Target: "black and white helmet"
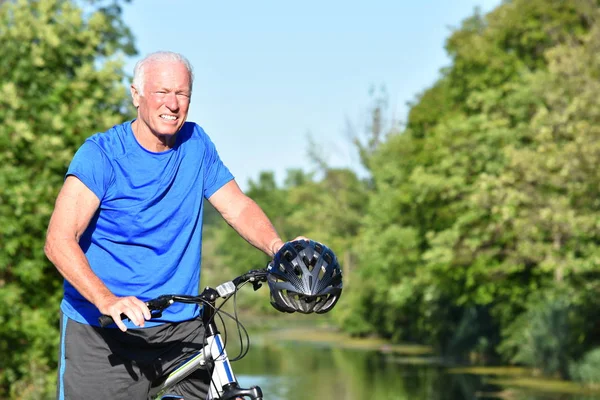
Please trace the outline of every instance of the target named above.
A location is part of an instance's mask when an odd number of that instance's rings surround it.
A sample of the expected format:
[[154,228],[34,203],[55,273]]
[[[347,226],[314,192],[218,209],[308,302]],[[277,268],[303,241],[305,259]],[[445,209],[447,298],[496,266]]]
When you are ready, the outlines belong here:
[[334,307],[342,292],[342,273],[336,255],[326,246],[318,242],[305,240],[296,240],[285,244],[275,255],[273,260],[268,267],[268,275],[267,279],[271,294],[271,303],[277,310],[290,313],[299,312],[308,314],[313,312],[320,313],[326,313]]

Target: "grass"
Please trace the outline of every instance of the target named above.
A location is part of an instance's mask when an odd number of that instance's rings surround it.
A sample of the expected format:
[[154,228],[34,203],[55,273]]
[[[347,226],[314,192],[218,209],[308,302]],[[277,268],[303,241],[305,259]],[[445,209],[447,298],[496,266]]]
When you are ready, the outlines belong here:
[[[499,367],[473,366],[475,367],[453,368],[449,368],[447,372],[455,374],[470,374],[486,376],[486,382],[493,385],[497,385],[505,388],[509,388],[533,391],[537,392],[556,393],[575,395],[593,395],[600,396],[600,388],[588,386],[580,383],[553,378],[539,377],[535,376],[535,371],[531,369],[519,367]],[[513,393],[509,389],[506,393]]]
[[471,367],[449,368],[448,373],[459,374],[488,375],[505,376],[524,376],[532,374],[532,372],[530,369],[519,367],[498,367],[476,366],[469,366]]
[[298,342],[311,343],[317,345],[322,345],[333,346],[340,348],[360,350],[377,351],[394,354],[399,354],[413,356],[424,356],[433,354],[433,350],[428,346],[408,344],[391,344],[383,339],[375,338],[353,338],[330,327],[304,327],[300,326],[273,330],[269,332],[264,333],[265,339],[287,342]]
[[600,395],[600,389],[593,387],[586,386],[576,382],[545,378],[529,377],[513,377],[511,378],[491,378],[486,382],[505,387],[511,387],[523,389],[534,390],[537,392],[546,392],[581,395]]

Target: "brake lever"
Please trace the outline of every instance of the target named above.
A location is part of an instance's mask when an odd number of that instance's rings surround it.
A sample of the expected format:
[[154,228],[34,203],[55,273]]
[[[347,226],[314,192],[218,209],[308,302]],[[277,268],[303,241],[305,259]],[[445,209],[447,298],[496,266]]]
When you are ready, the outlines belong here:
[[155,316],[159,317],[162,315],[162,311],[172,304],[174,303],[174,295],[162,295],[155,299],[146,302],[146,304],[152,313],[153,317]]
[[[151,318],[160,318],[162,315],[162,311],[175,302],[173,301],[173,295],[162,295],[155,299],[145,302],[151,313]],[[112,317],[108,315],[101,315],[98,320],[101,327],[105,327],[113,323],[114,321]],[[131,320],[123,313],[119,315],[121,320]]]

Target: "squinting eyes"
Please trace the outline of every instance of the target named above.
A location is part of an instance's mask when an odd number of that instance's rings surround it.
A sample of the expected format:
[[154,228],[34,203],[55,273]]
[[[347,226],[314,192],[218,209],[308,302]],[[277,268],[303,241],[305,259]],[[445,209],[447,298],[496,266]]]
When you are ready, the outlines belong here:
[[[182,98],[190,98],[190,94],[184,93],[175,93],[177,97]],[[165,91],[158,91],[153,93],[159,97],[163,97],[169,93]]]

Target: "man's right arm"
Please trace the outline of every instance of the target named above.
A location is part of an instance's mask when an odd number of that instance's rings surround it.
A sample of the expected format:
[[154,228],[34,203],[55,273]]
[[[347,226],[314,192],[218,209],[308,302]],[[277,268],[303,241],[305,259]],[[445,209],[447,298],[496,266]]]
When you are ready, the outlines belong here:
[[76,177],[71,175],[67,177],[56,201],[55,207],[49,225],[44,250],[49,260],[55,265],[58,270],[79,292],[83,296],[97,307],[104,314],[111,315],[120,329],[125,332],[126,328],[120,318],[120,314],[124,312],[135,325],[143,326],[146,319],[150,319],[150,312],[144,302],[132,296],[126,297],[118,297],[113,294],[91,269],[87,259],[79,245],[79,240],[99,207],[100,202],[96,195]]

